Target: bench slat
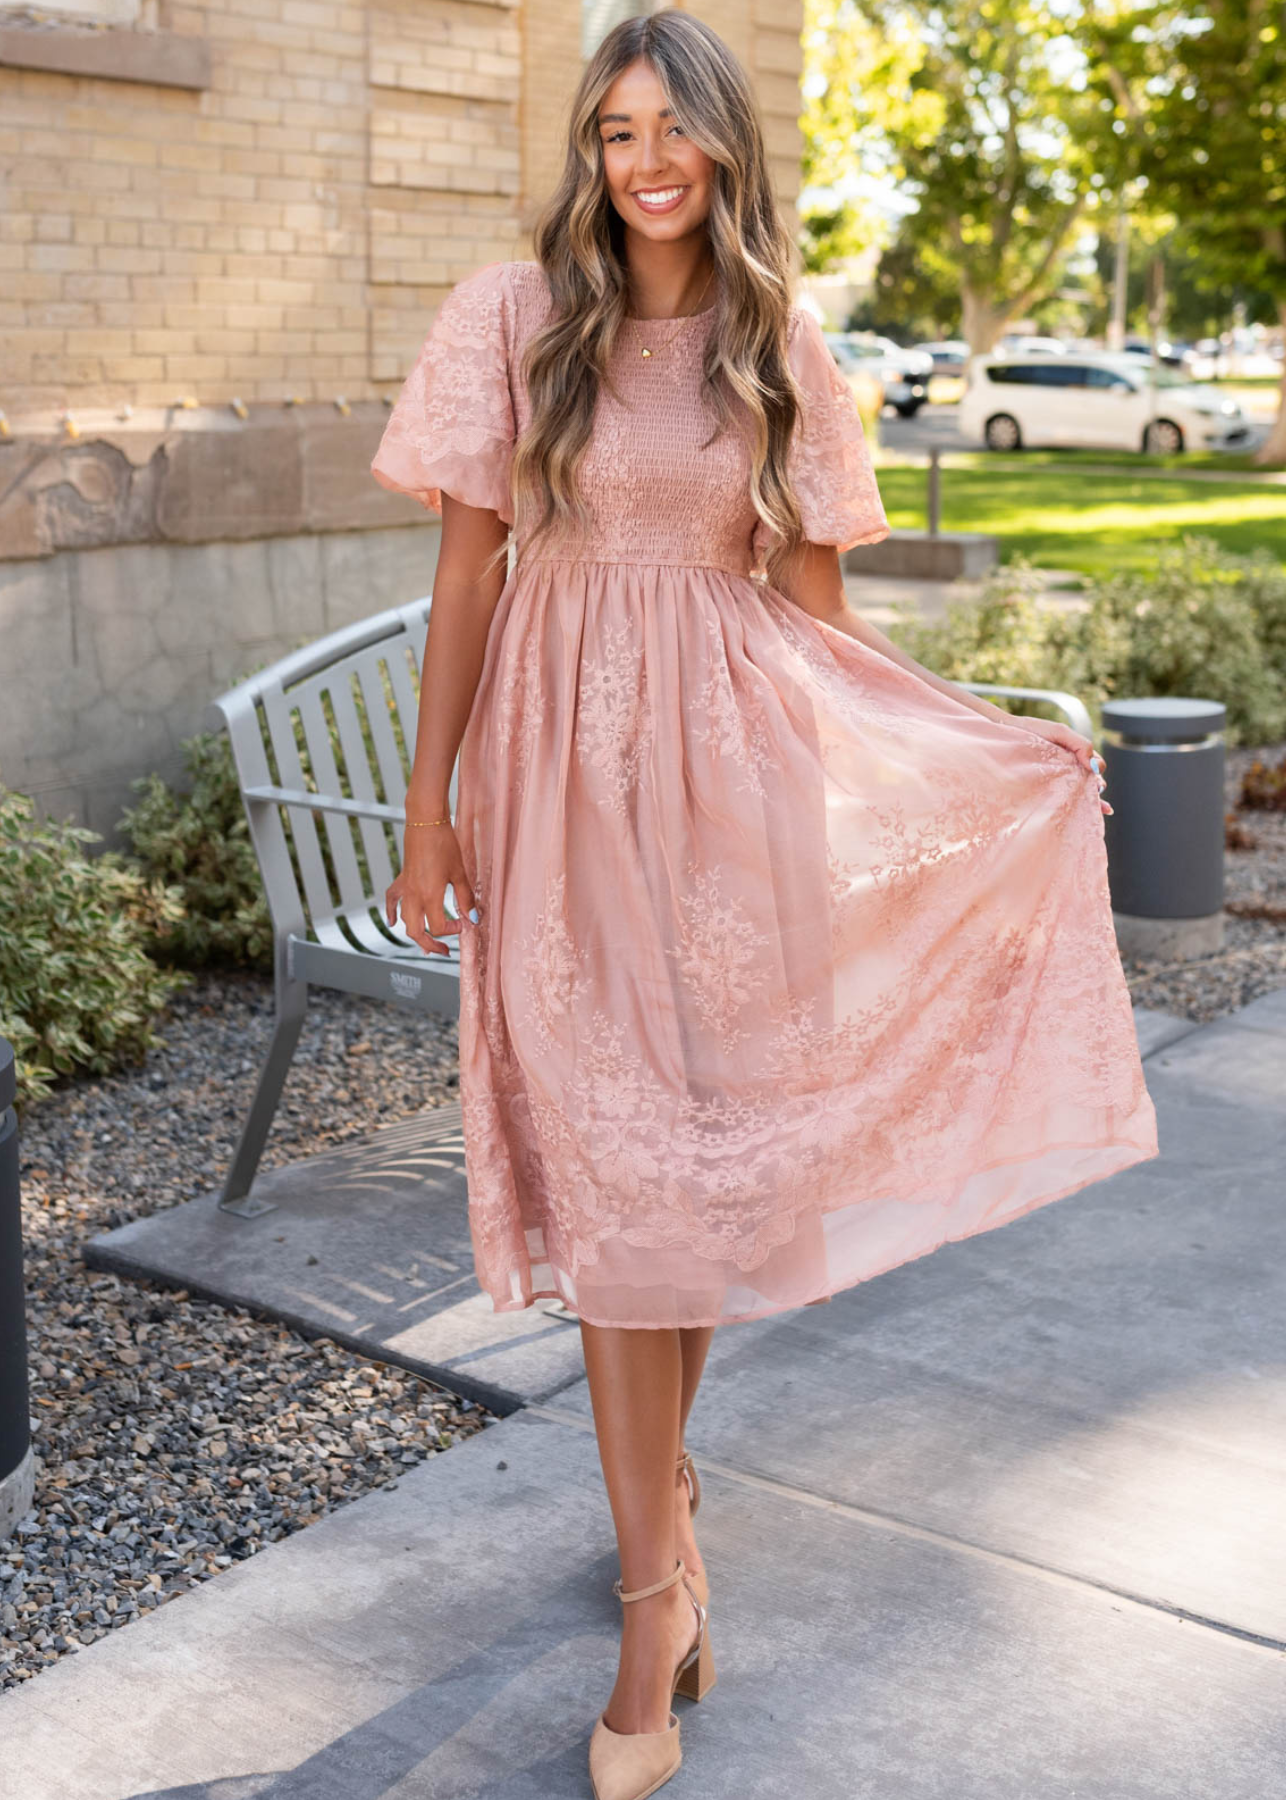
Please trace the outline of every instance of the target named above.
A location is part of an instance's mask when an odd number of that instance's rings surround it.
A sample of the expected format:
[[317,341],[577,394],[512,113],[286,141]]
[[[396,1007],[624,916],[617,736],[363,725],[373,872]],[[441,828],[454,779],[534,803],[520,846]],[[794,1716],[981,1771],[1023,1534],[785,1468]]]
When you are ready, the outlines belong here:
[[[322,692],[329,685],[326,676],[300,686],[290,696],[303,727],[307,751],[316,784],[320,790],[337,794],[343,790],[331,745],[329,725],[321,705]],[[337,904],[333,904],[333,910],[340,911],[362,905],[365,891],[359,872],[350,818],[332,811],[320,815],[330,848],[335,880],[338,886]]]
[[[351,947],[335,922],[336,899],[324,866],[320,840],[311,810],[292,810],[289,816],[289,826],[303,882],[305,899],[312,928],[319,941],[340,949]],[[296,742],[294,708],[280,691],[265,689],[260,697],[282,785],[307,792]]]
[[[378,651],[365,656],[357,663],[356,674],[375,750],[378,775],[387,803],[400,805],[403,817],[408,772],[404,767],[394,731],[384,684],[390,657],[381,646]],[[399,646],[392,654],[402,655]]]
[[[329,692],[350,789],[354,798],[372,804],[378,803],[372,758],[376,755],[373,742],[368,746],[354,696],[354,683],[359,680],[351,658],[340,679],[331,683]],[[382,895],[395,877],[385,827],[367,815],[353,815],[359,819],[358,828],[375,892]]]

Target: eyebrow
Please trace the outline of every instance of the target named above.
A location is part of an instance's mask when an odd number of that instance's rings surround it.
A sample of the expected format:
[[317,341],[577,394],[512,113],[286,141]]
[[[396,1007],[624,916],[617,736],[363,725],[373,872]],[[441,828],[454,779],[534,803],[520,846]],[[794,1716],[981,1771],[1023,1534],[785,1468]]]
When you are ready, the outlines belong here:
[[[616,122],[632,122],[632,115],[621,113],[613,113],[609,114],[599,114],[597,123]],[[667,106],[659,111],[657,117],[664,118],[673,116],[673,110]]]

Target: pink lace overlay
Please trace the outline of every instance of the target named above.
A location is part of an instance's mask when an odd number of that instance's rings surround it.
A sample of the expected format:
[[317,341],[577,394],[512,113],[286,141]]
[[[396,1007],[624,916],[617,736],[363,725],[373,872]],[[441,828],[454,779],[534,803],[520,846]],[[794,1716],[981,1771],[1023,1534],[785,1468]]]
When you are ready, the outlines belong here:
[[[589,542],[553,546],[509,577],[498,603],[461,752],[458,826],[483,922],[462,935],[461,1077],[471,1228],[479,1280],[499,1311],[556,1295],[591,1323],[646,1327],[727,1323],[811,1303],[944,1244],[997,1226],[1158,1152],[1111,916],[1098,787],[1073,756],[1019,721],[991,721],[751,578],[765,541],[748,495],[748,452],[735,437],[712,442],[700,396],[701,350],[714,310],[683,323],[631,321],[614,361],[622,398],[603,395],[582,479],[596,519]],[[528,415],[516,354],[550,303],[538,264],[494,263],[460,283],[440,310],[372,464],[378,479],[439,507],[442,488],[507,516],[509,452]],[[794,309],[789,351],[806,396],[791,471],[812,541],[848,545],[888,533],[857,411],[810,314]]]

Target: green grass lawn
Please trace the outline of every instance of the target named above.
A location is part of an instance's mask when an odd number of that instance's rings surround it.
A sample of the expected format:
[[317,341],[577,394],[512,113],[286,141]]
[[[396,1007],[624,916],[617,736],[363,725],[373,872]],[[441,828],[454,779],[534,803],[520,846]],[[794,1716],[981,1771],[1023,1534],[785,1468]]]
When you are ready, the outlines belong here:
[[1187,450],[1170,455],[1148,454],[1122,449],[1027,449],[1012,458],[1001,452],[973,451],[950,452],[952,459],[960,458],[957,466],[987,467],[1009,461],[1020,462],[1035,467],[1118,467],[1129,471],[1164,470],[1182,476],[1191,471],[1213,471],[1254,476],[1286,473],[1286,464],[1258,464],[1250,452],[1206,451]]
[[[942,462],[942,529],[990,533],[999,537],[1002,562],[1020,554],[1045,567],[1075,569],[1090,577],[1154,565],[1157,546],[1192,532],[1211,537],[1227,550],[1245,554],[1264,546],[1286,566],[1286,486],[1254,481],[1218,483],[1184,479],[1180,474],[1137,476],[1139,465],[1166,465],[1180,459],[1132,457],[1110,473],[1078,472],[1076,464],[1112,464],[1112,453],[1078,452],[1025,453],[1013,458],[961,453]],[[923,467],[889,466],[878,469],[878,482],[891,526],[900,529],[924,529],[926,473]]]

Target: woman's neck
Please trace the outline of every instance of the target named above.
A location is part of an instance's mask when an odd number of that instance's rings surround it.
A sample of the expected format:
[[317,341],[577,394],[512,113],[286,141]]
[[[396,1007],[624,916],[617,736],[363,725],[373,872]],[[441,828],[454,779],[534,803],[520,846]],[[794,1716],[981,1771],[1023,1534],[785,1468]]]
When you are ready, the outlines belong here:
[[626,256],[629,314],[637,318],[669,319],[690,314],[707,302],[714,285],[714,264],[707,239],[702,237],[661,244],[645,239],[627,239]]

